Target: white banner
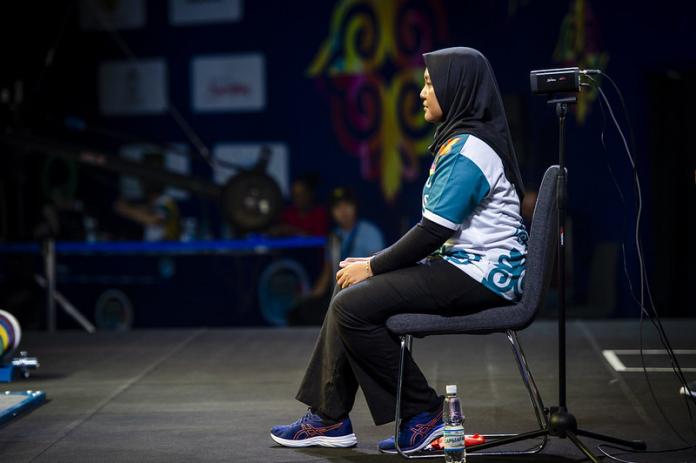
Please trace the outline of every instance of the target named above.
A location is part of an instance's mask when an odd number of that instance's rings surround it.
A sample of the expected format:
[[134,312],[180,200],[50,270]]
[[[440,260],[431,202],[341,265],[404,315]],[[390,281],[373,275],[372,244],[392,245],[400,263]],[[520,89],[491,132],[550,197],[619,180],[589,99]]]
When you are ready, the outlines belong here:
[[168,95],[167,68],[164,59],[158,58],[149,59],[110,61],[102,63],[99,68],[99,103],[101,113],[105,115],[124,115],[157,114],[165,112],[168,105]]
[[237,22],[242,19],[243,11],[243,4],[241,0],[169,0],[169,20],[172,25],[191,25],[222,22]]
[[144,26],[146,21],[146,0],[81,0],[79,13],[80,19],[80,27],[85,30],[131,29],[140,28]]
[[[213,149],[213,158],[224,163],[229,163],[247,168],[253,167],[258,162],[261,151],[263,147],[269,147],[271,154],[266,173],[275,179],[279,186],[284,196],[288,197],[289,189],[289,151],[287,146],[283,143],[223,143],[216,145]],[[214,179],[215,183],[222,185],[239,170],[225,165],[213,170]]]
[[192,62],[192,97],[194,110],[200,112],[241,111],[259,111],[264,109],[266,105],[265,76],[265,60],[262,54],[245,54],[241,55],[204,56],[194,58]]

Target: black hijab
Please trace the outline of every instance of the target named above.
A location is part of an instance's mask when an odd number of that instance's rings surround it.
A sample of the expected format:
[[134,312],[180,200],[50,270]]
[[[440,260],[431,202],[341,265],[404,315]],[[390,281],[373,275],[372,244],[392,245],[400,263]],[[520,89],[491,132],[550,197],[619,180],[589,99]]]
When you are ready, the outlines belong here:
[[465,47],[456,47],[434,51],[423,55],[437,99],[443,112],[443,119],[436,129],[433,142],[428,149],[435,155],[442,145],[455,135],[465,133],[474,135],[490,145],[501,159],[506,177],[515,187],[521,202],[524,192],[524,188],[503,105],[494,74],[490,64],[483,54],[474,49]]

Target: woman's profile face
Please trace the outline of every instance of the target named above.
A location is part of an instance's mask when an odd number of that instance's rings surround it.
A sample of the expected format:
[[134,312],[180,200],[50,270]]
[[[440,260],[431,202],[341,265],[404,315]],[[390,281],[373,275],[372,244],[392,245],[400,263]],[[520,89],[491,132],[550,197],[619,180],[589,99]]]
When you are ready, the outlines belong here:
[[424,86],[420,93],[420,97],[423,101],[424,115],[424,119],[429,122],[434,123],[440,122],[442,120],[443,116],[442,110],[437,99],[427,67],[424,72]]

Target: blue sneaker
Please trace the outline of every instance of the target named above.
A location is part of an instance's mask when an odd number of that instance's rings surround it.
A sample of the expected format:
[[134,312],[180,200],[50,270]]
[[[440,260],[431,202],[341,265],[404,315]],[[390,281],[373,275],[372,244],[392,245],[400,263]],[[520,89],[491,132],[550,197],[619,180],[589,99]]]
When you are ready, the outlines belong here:
[[327,425],[319,415],[312,413],[310,409],[305,415],[290,425],[274,426],[271,431],[271,438],[277,443],[283,446],[290,447],[306,447],[310,446],[333,447],[351,447],[357,445],[357,439],[353,431],[351,422],[349,418],[343,420],[334,424]]
[[[435,413],[423,412],[402,423],[400,427],[399,436],[399,443],[401,450],[405,453],[413,453],[422,450],[434,440],[442,436],[444,427],[442,415],[442,409]],[[384,440],[379,443],[379,452],[393,454],[398,453],[395,446],[394,435]]]

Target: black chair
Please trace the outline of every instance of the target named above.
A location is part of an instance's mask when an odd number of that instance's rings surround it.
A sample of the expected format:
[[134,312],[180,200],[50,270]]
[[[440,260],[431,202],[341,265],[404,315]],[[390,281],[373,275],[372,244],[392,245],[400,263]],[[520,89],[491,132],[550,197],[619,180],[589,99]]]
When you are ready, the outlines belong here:
[[[497,439],[511,438],[528,434],[538,435],[538,431],[548,428],[548,420],[541,397],[536,386],[517,336],[517,332],[529,326],[542,306],[551,279],[557,244],[557,223],[558,213],[556,205],[557,178],[560,171],[559,166],[555,165],[548,168],[544,175],[538,194],[528,242],[527,265],[522,298],[519,303],[482,310],[472,314],[460,316],[446,316],[427,314],[400,314],[390,317],[386,323],[387,329],[400,337],[401,343],[400,361],[396,400],[395,436],[398,436],[401,417],[401,399],[406,349],[412,350],[412,337],[420,338],[436,335],[461,334],[481,335],[495,333],[505,333],[510,343],[540,428],[529,433],[486,435],[488,442],[467,448],[467,452],[493,447]],[[548,438],[542,435],[541,442],[531,449],[522,451],[475,452],[479,455],[486,454],[490,455],[533,454],[543,450]],[[397,452],[405,458],[442,458],[441,455],[410,455],[403,452],[395,438]]]

